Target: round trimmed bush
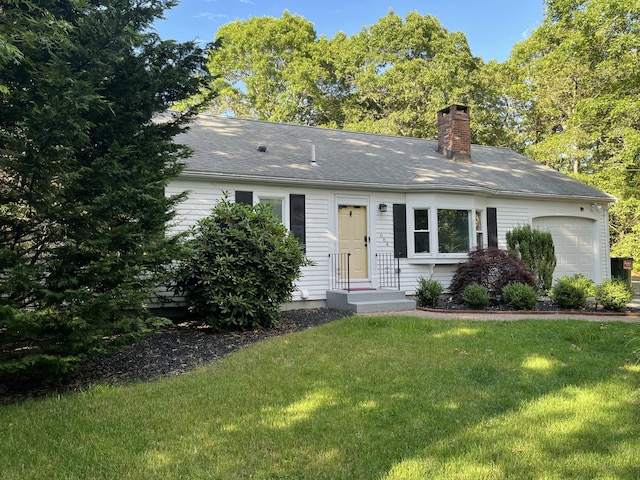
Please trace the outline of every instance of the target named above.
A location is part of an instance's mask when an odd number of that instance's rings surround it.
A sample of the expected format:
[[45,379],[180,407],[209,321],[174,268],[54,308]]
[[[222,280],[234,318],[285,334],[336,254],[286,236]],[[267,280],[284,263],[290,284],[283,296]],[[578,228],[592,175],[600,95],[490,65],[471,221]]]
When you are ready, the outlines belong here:
[[594,286],[593,282],[587,279],[581,274],[576,274],[572,276],[565,276],[557,279],[555,284],[551,292],[551,297],[556,304],[561,308],[566,309],[580,309],[585,307],[587,297],[594,292]]
[[516,310],[533,310],[537,304],[538,296],[535,288],[529,285],[517,282],[513,282],[505,286],[502,293],[502,297],[504,302]]
[[491,298],[487,288],[482,285],[473,283],[467,286],[464,291],[462,295],[462,300],[465,304],[474,309],[481,310],[487,308],[490,302]]
[[617,311],[622,310],[633,298],[633,293],[625,282],[618,279],[608,280],[601,283],[596,289],[596,297],[605,309]]
[[418,305],[418,306],[434,308],[438,306],[439,299],[445,289],[442,284],[436,280],[432,279],[426,279],[421,276],[418,280],[418,286],[415,293]]

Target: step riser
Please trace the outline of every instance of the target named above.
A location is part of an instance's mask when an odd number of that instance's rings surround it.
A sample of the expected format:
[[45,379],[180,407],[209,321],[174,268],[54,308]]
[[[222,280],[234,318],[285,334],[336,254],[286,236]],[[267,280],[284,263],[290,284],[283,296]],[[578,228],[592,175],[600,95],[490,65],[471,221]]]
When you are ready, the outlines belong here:
[[416,306],[415,301],[407,300],[402,302],[385,303],[379,304],[360,303],[352,304],[355,308],[354,313],[369,313],[390,312],[394,312],[411,310],[415,310]]
[[416,302],[406,298],[404,292],[396,291],[375,291],[359,292],[327,291],[327,297],[326,304],[328,308],[350,311],[358,313],[365,313],[388,312],[410,310],[416,309]]
[[358,291],[354,292],[338,291],[330,291],[328,294],[345,297],[349,303],[363,301],[385,301],[402,300],[406,299],[405,292],[394,290],[379,290],[375,291]]

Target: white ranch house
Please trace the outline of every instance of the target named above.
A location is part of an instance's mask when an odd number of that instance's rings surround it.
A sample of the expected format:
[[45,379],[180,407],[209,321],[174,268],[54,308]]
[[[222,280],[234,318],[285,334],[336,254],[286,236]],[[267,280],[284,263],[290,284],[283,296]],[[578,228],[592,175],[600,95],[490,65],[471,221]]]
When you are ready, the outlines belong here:
[[469,108],[454,104],[438,113],[439,140],[433,140],[370,134],[207,115],[200,115],[187,133],[177,139],[195,150],[182,175],[168,186],[167,194],[189,191],[188,199],[178,206],[177,230],[186,229],[209,214],[214,203],[227,191],[235,201],[270,203],[285,225],[304,243],[307,255],[315,264],[304,268],[294,296],[295,307],[335,305],[335,291],[375,291],[379,300],[383,290],[399,292],[402,298],[415,292],[419,276],[436,279],[447,286],[458,263],[466,260],[468,251],[478,246],[506,248],[506,232],[519,225],[529,224],[552,233],[557,256],[556,277],[580,272],[597,283],[610,278],[608,208],[616,198],[505,148],[470,145]]

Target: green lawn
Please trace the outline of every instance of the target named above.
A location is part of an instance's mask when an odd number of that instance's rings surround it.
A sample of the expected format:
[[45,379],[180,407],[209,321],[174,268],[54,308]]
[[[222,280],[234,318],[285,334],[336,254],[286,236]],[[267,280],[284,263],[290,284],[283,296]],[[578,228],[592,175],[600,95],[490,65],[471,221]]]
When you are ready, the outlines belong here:
[[302,332],[271,339],[231,355],[224,360],[181,377],[120,387],[97,386],[88,392],[0,407],[0,479],[273,479],[294,478],[333,479],[640,479],[640,367],[632,360],[633,338],[640,336],[640,324],[540,320],[509,322],[478,322],[385,316],[381,317],[353,317]]

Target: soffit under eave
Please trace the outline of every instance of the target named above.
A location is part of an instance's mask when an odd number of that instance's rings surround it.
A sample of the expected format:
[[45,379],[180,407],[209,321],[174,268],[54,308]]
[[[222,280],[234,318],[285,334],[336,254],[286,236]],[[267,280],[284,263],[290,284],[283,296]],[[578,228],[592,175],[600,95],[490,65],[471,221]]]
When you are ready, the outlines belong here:
[[566,195],[536,192],[518,192],[492,189],[492,188],[467,185],[454,186],[446,184],[414,185],[407,185],[372,183],[309,179],[293,179],[248,175],[235,175],[190,171],[181,173],[178,178],[185,178],[199,180],[216,180],[234,183],[266,184],[298,187],[302,186],[312,188],[336,188],[363,191],[371,191],[425,193],[435,192],[444,193],[462,193],[510,199],[521,199],[525,198],[550,200],[577,201],[588,201],[606,203],[617,203],[617,198],[603,192],[602,196],[584,195]]

